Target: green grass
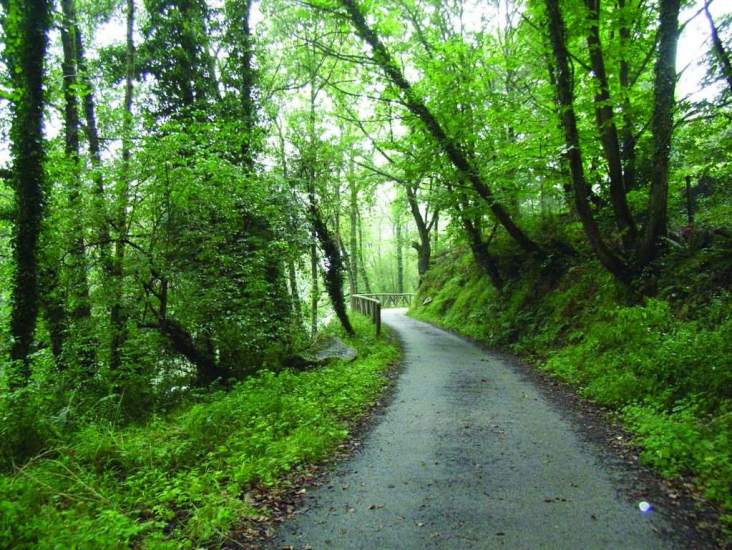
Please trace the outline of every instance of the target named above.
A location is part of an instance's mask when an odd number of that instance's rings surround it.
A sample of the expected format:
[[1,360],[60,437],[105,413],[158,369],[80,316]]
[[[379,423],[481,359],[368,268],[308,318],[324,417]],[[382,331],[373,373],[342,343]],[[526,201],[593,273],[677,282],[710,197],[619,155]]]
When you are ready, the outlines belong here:
[[109,424],[90,424],[28,463],[14,473],[0,476],[0,547],[29,548],[122,548],[135,545],[151,548],[184,548],[222,542],[232,527],[245,516],[267,514],[267,510],[256,509],[243,497],[253,485],[276,486],[286,473],[326,458],[348,435],[351,424],[377,400],[386,383],[386,370],[399,356],[392,338],[373,338],[373,328],[365,318],[355,318],[358,336],[348,341],[360,352],[357,360],[307,372],[262,372],[236,386],[233,390],[206,396],[205,401],[154,419],[138,427],[117,428]]
[[724,511],[723,522],[732,526],[732,335],[732,295],[714,282],[714,262],[730,260],[716,251],[676,258],[677,264],[668,278],[659,280],[659,295],[638,305],[625,305],[610,277],[597,266],[587,263],[570,268],[550,284],[541,268],[528,264],[500,295],[478,271],[468,253],[458,249],[444,255],[428,273],[410,314],[493,346],[516,353],[543,370],[575,386],[581,395],[618,413],[642,449],[641,459],[669,478],[691,474],[706,497],[721,504]]

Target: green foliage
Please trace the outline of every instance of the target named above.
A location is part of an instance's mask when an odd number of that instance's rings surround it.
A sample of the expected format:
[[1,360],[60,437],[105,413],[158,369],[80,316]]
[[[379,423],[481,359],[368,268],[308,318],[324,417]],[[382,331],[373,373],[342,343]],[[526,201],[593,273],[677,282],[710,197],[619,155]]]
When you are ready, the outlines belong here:
[[603,404],[621,406],[651,396],[654,402],[668,409],[682,397],[695,394],[704,396],[707,409],[717,409],[723,402],[732,398],[732,372],[723,366],[732,364],[732,318],[707,330],[699,321],[680,321],[673,316],[668,302],[650,299],[642,306],[618,307],[587,327],[581,341],[554,354],[544,367],[581,386],[586,395]]
[[[177,547],[219,541],[237,517],[254,512],[240,497],[252,483],[273,484],[289,469],[324,456],[383,383],[378,373],[390,356],[383,344],[357,338],[362,357],[357,363],[304,374],[277,372],[283,358],[306,344],[303,304],[309,302],[313,333],[324,313],[320,279],[343,261],[352,291],[390,291],[417,286],[416,249],[423,275],[433,253],[467,241],[497,263],[494,289],[462,250],[444,254],[422,280],[417,314],[487,343],[529,356],[597,402],[624,410],[646,447],[644,457],[670,476],[693,470],[714,499],[725,500],[728,417],[732,330],[730,322],[732,175],[728,90],[716,99],[678,101],[667,200],[649,210],[649,184],[658,165],[654,72],[664,47],[656,48],[660,2],[602,3],[598,32],[608,78],[607,120],[617,127],[629,208],[643,235],[651,212],[669,214],[649,257],[639,261],[636,243],[618,231],[610,190],[608,141],[601,138],[597,68],[588,48],[588,10],[580,0],[561,0],[567,49],[573,53],[572,104],[558,110],[559,91],[541,1],[492,3],[472,22],[464,2],[354,2],[394,62],[389,69],[355,34],[339,0],[324,0],[313,6],[284,2],[177,0],[73,0],[79,19],[77,72],[82,77],[65,98],[56,50],[45,56],[47,1],[0,0],[1,45],[0,140],[7,135],[17,161],[0,196],[0,469],[21,471],[1,478],[3,543],[77,547],[135,545]],[[599,269],[574,204],[566,156],[579,149],[600,237],[628,265],[626,289],[617,289],[608,273]],[[79,174],[52,123],[43,137],[41,115],[75,103],[83,117]],[[558,112],[571,107],[576,114],[579,146],[566,142]],[[318,204],[320,234],[333,233],[329,253],[321,255],[308,208]],[[530,258],[506,236],[512,226],[542,250]],[[130,25],[129,42],[95,36],[104,25]],[[719,61],[709,56],[707,81],[720,81]],[[344,291],[337,268],[330,275],[332,297]],[[719,20],[723,42],[729,44],[729,17]],[[34,24],[33,36],[20,36],[21,23]],[[656,298],[630,305],[635,292]],[[7,361],[12,349],[28,363]],[[393,77],[400,70],[409,85]]]
[[148,547],[179,548],[223,540],[231,527],[243,516],[267,514],[242,498],[254,484],[273,486],[288,472],[324,458],[347,436],[349,426],[378,396],[385,384],[385,370],[399,356],[394,343],[387,338],[376,339],[369,321],[356,316],[357,337],[347,340],[360,352],[357,360],[306,372],[265,371],[240,383],[230,391],[206,395],[201,402],[154,419],[143,425],[119,428],[108,422],[91,423],[47,449],[16,472],[0,476],[0,547],[124,547],[140,543]]
[[668,412],[651,404],[628,405],[624,410],[624,420],[639,437],[643,447],[641,459],[669,477],[692,473],[697,476],[705,490],[705,496],[722,503],[728,510],[732,509],[732,496],[729,489],[732,482],[732,456],[730,456],[732,427],[732,410],[711,417],[704,411],[709,407],[701,396],[692,396],[681,401]]

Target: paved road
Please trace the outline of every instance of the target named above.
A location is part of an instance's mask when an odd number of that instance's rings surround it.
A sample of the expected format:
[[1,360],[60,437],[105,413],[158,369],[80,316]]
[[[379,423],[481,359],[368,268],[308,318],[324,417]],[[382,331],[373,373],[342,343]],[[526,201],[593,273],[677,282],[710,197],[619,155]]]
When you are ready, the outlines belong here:
[[622,496],[629,482],[621,468],[579,435],[576,426],[512,365],[458,337],[406,316],[403,310],[386,310],[384,320],[403,340],[405,361],[393,401],[364,441],[362,451],[336,469],[327,482],[307,496],[302,510],[281,526],[272,547],[366,549],[483,548],[622,549],[671,548],[675,546],[657,533],[670,530],[659,511],[644,516],[637,505]]

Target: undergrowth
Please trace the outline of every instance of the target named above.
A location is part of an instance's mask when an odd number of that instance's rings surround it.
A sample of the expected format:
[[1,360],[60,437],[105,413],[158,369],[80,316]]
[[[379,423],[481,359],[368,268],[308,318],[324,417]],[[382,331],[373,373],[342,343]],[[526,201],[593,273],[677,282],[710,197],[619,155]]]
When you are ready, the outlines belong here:
[[518,277],[499,294],[475,266],[469,253],[458,248],[439,257],[425,278],[410,314],[495,347],[517,353],[543,370],[577,387],[581,395],[617,412],[642,449],[641,459],[669,478],[691,474],[706,497],[722,505],[724,525],[732,525],[732,293],[712,277],[730,270],[728,252],[711,250],[698,254],[679,254],[667,261],[676,262],[668,277],[658,279],[656,297],[634,305],[628,303],[601,267],[589,263],[563,269],[560,275],[548,273],[544,266],[526,265]]
[[234,389],[205,396],[202,401],[163,416],[155,417],[139,426],[118,427],[109,423],[92,423],[47,447],[42,453],[13,472],[0,476],[0,548],[115,548],[135,546],[150,548],[183,548],[222,543],[233,526],[245,516],[267,514],[267,510],[257,510],[243,497],[254,484],[274,487],[285,473],[324,458],[348,435],[349,425],[377,399],[386,382],[385,371],[399,356],[392,339],[372,337],[373,328],[365,318],[356,317],[357,338],[342,337],[359,351],[358,359],[350,363],[339,362],[324,368],[302,372],[284,371],[264,371],[238,384]]

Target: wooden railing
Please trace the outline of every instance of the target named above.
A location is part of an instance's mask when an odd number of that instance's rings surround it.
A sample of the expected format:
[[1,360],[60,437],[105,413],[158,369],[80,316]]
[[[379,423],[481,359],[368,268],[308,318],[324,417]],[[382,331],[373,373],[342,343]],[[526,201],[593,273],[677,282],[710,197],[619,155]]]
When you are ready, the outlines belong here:
[[376,335],[380,334],[381,326],[381,303],[377,299],[358,294],[351,295],[351,307],[353,311],[357,311],[366,316],[371,318],[376,327]]
[[414,295],[410,293],[372,293],[368,294],[355,294],[351,295],[351,309],[371,318],[375,325],[376,329],[376,335],[380,334],[381,326],[381,312],[382,308],[405,306],[409,306]]
[[377,299],[381,303],[383,308],[398,307],[408,307],[411,305],[411,301],[414,295],[413,293],[368,293],[364,294],[360,294],[360,296]]

